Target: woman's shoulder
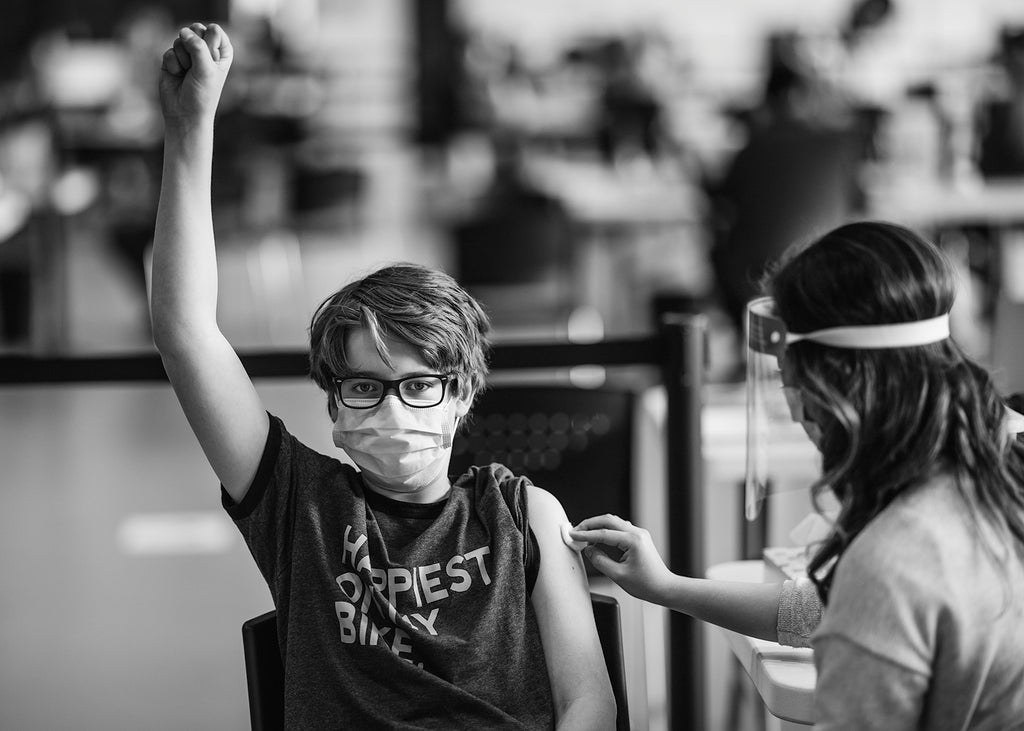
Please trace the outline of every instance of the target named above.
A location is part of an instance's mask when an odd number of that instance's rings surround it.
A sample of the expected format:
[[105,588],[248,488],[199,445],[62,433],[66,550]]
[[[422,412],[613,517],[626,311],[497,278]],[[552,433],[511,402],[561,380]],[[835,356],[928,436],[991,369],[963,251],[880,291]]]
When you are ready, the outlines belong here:
[[[838,636],[918,672],[927,672],[937,639],[944,632],[973,632],[999,616],[1007,599],[1002,566],[995,562],[978,528],[985,522],[973,515],[956,480],[948,476],[938,476],[923,482],[895,500],[861,531],[838,560],[822,623],[814,640]],[[1024,571],[1023,567],[1010,570],[1011,582]]]
[[889,550],[895,544],[906,548],[912,538],[915,542],[932,541],[947,543],[953,534],[967,533],[970,516],[954,477],[943,472],[930,477],[907,489],[897,497],[873,519],[868,524],[851,544],[848,551],[870,554]]
[[951,475],[938,474],[914,486],[899,496],[869,523],[854,539],[843,553],[835,575],[837,579],[860,588],[869,585],[880,585],[883,592],[900,587],[916,587],[917,596],[926,597],[946,582],[945,574],[956,568],[963,557],[973,554],[976,540],[976,527],[955,479]]

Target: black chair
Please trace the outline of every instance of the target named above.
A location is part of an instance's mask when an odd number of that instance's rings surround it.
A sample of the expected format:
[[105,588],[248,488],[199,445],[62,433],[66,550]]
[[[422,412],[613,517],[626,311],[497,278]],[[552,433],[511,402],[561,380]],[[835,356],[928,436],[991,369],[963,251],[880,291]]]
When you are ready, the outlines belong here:
[[284,671],[278,640],[276,609],[243,622],[242,633],[251,727],[255,731],[269,731],[283,728],[284,692]]
[[500,462],[557,496],[573,524],[589,516],[608,512],[631,520],[631,487],[632,483],[635,393],[628,388],[610,387],[591,389],[562,385],[503,385],[491,387],[480,395],[473,407],[469,422],[454,439],[450,471],[454,477],[472,466]]
[[[273,610],[243,622],[242,633],[251,725],[252,731],[276,731],[283,728],[284,706],[284,672],[278,641],[276,611]],[[591,593],[592,605],[597,629],[617,705],[616,727],[620,731],[629,731],[629,720],[626,687],[626,675],[623,652],[620,609],[618,602],[614,597]]]
[[617,707],[616,727],[618,731],[626,731],[630,729],[627,695],[626,669],[624,659],[620,605],[614,597],[591,592],[591,599],[597,631],[602,648]]

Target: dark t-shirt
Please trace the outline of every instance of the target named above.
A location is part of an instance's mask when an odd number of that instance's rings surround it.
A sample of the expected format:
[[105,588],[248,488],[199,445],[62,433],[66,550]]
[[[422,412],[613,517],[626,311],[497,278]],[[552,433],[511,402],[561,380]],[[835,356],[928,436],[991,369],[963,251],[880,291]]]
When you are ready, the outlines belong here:
[[368,491],[355,468],[311,450],[287,432],[280,420],[273,416],[266,446],[255,480],[240,505],[223,493],[224,505],[240,530],[270,588],[278,614],[278,628],[285,668],[285,722],[289,729],[552,728],[554,718],[549,681],[530,595],[536,566],[527,519],[527,481],[499,465],[472,469],[457,481],[445,501],[424,505],[395,501]]

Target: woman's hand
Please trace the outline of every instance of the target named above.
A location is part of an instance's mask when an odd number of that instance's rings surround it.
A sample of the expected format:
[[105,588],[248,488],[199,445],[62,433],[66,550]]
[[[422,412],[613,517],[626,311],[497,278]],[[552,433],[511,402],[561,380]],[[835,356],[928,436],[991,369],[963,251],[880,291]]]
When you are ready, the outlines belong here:
[[[568,533],[573,539],[589,543],[583,551],[594,567],[614,581],[633,596],[746,635],[778,642],[778,620],[783,583],[760,583],[721,581],[681,576],[670,571],[665,565],[653,544],[649,533],[616,516],[605,515],[586,519]],[[817,602],[817,596],[812,590],[806,609],[812,611]]]
[[230,41],[224,30],[216,24],[204,25],[199,22],[181,29],[171,48],[163,54],[159,87],[160,100],[165,122],[168,126],[189,128],[198,124],[212,122],[231,63],[233,53]]
[[652,541],[649,532],[617,516],[607,514],[586,519],[568,533],[573,539],[586,542],[583,552],[594,568],[610,578],[630,594],[643,600],[663,604],[675,575],[667,568]]

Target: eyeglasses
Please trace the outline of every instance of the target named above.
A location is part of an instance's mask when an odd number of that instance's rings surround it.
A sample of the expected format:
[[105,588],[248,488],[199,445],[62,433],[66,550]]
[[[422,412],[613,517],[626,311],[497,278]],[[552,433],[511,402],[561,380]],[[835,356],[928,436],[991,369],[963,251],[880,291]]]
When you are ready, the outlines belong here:
[[439,405],[443,401],[447,383],[452,379],[451,375],[426,374],[394,380],[384,380],[367,377],[350,377],[334,379],[336,393],[343,406],[355,409],[370,409],[381,403],[388,392],[393,390],[405,405],[415,408],[427,408]]

